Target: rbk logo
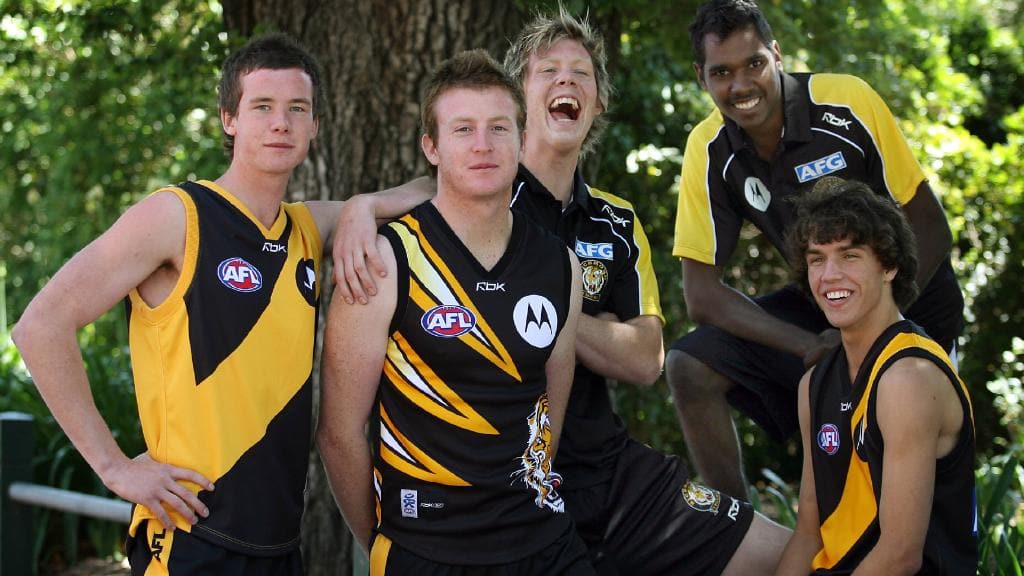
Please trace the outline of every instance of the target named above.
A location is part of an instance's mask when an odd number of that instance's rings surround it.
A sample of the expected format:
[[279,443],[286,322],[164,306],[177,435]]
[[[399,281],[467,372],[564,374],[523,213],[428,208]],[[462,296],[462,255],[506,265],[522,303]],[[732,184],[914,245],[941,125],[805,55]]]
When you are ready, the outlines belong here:
[[602,206],[601,211],[607,214],[614,223],[623,226],[628,226],[630,223],[630,221],[615,214],[614,210],[608,205],[606,204]]
[[822,120],[834,126],[843,128],[849,131],[849,125],[853,122],[850,120],[844,119],[840,117],[836,116],[829,112],[825,112],[822,118]]
[[496,291],[505,292],[505,283],[499,283],[483,281],[479,281],[476,285],[476,291]]

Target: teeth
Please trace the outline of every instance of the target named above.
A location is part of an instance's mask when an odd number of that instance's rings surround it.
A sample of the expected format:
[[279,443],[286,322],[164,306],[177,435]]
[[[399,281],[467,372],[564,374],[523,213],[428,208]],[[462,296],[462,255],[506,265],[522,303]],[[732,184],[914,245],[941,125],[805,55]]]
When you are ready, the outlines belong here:
[[851,295],[851,291],[847,290],[838,290],[834,291],[830,291],[826,293],[826,298],[829,300],[835,300],[848,297]]
[[578,110],[579,106],[578,102],[575,98],[565,97],[559,97],[550,104],[549,109],[554,109],[561,105],[566,104],[571,106],[574,110]]
[[735,107],[742,110],[748,110],[754,107],[760,102],[760,98],[755,98],[753,99],[734,103]]

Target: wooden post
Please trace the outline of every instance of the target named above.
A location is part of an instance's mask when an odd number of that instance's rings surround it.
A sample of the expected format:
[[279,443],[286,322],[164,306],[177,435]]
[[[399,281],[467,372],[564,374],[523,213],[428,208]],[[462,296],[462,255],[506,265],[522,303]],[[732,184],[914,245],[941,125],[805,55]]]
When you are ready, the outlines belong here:
[[33,545],[32,510],[30,506],[14,502],[9,495],[9,486],[14,482],[31,482],[31,462],[34,446],[33,430],[34,424],[32,416],[23,413],[11,412],[0,413],[0,575],[28,575],[33,573]]

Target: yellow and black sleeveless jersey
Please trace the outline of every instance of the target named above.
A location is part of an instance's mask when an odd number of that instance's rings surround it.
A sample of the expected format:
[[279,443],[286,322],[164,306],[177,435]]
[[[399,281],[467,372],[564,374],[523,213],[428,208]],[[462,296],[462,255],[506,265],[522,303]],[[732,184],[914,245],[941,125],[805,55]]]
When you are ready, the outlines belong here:
[[484,270],[448,226],[430,201],[381,230],[396,252],[399,294],[371,428],[380,532],[408,550],[436,562],[464,564],[504,563],[524,558],[550,544],[571,525],[555,488],[559,480],[551,468],[545,365],[567,317],[571,292],[571,267],[565,245],[524,217],[516,215],[507,251],[491,270]]
[[[311,377],[319,287],[317,283],[322,243],[309,209],[300,204],[283,204],[273,227],[266,229],[239,200],[213,182],[203,181],[164,189],[177,195],[186,208],[186,236],[183,267],[177,284],[163,303],[151,309],[134,290],[129,296],[129,338],[141,424],[149,453],[158,461],[193,469],[215,482],[212,493],[188,484],[210,508],[210,515],[192,526],[172,512],[177,528],[227,548],[250,555],[276,555],[298,546],[308,454],[311,440]],[[131,533],[142,520],[153,517],[148,508],[134,507]]]
[[936,475],[930,522],[925,542],[921,574],[974,574],[977,566],[977,535],[974,466],[975,437],[971,403],[968,392],[942,348],[910,321],[903,320],[890,326],[874,343],[852,384],[844,351],[841,347],[827,356],[812,373],[809,391],[811,422],[809,441],[823,545],[811,564],[815,574],[850,574],[877,543],[879,536],[879,504],[881,497],[884,443],[876,417],[877,392],[881,375],[896,361],[906,356],[929,359],[943,370],[961,401],[964,417],[958,442],[950,453],[936,461]]
[[[784,256],[784,235],[795,219],[794,206],[787,199],[810,189],[819,178],[828,175],[865,182],[879,194],[888,194],[903,205],[910,201],[925,178],[896,121],[883,100],[869,85],[854,76],[831,74],[782,74],[785,125],[779,149],[771,162],[760,159],[746,134],[731,120],[724,118],[717,108],[691,132],[686,144],[676,219],[673,255],[712,265],[725,265],[734,251],[743,221],[751,221]],[[962,325],[963,298],[948,258],[937,270],[907,315],[940,341],[954,341]]]
[[[612,311],[622,322],[645,314],[663,319],[657,282],[652,264],[650,247],[642,226],[631,204],[617,196],[586,185],[578,169],[574,176],[572,197],[566,209],[529,170],[520,165],[514,189],[512,207],[555,234],[578,256],[582,273],[584,293],[582,313],[592,315]],[[605,378],[578,363],[558,452],[558,467],[567,479],[566,488],[584,488],[611,480],[614,471],[612,463],[625,446],[628,436],[623,424],[613,410]]]

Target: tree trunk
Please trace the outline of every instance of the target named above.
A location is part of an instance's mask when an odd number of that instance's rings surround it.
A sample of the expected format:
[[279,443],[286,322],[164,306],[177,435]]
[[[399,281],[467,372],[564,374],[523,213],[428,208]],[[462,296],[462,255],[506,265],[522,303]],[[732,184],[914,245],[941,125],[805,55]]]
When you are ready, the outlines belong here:
[[[249,0],[222,0],[226,30],[236,46],[258,31],[283,30],[301,40],[319,59],[324,71],[324,101],[321,107],[320,133],[307,161],[294,175],[288,192],[291,199],[345,199],[355,194],[387,188],[426,173],[427,164],[419,146],[419,100],[429,73],[437,64],[460,50],[485,47],[500,61],[511,37],[522,25],[522,15],[512,2],[480,0]],[[310,462],[303,532],[303,552],[308,576],[351,574],[353,543],[331,496],[319,457],[314,450]],[[325,281],[323,302],[326,310],[331,282]]]

